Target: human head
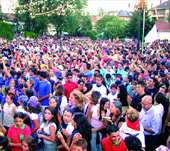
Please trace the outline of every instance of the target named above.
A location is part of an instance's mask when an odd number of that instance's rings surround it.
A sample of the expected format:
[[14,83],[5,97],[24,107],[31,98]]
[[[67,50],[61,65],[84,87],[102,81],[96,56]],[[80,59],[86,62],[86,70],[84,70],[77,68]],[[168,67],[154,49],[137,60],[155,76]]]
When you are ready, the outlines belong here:
[[110,102],[109,99],[105,97],[106,98],[102,98],[100,101],[100,113],[99,120],[102,120],[102,113],[103,111],[107,111],[107,108],[108,110],[110,106]]
[[106,128],[107,134],[107,136],[112,140],[110,141],[114,144],[117,143],[119,138],[120,138],[119,132],[119,128],[115,125],[110,125]]
[[163,93],[165,96],[167,94],[168,90],[166,86],[162,86],[159,88],[159,92]]
[[37,113],[37,114],[41,112],[41,107],[38,101],[38,98],[35,96],[31,96],[28,102],[28,108],[30,113]]
[[142,104],[142,108],[146,110],[149,110],[152,106],[152,97],[148,95],[147,95],[143,97],[141,102]]
[[99,87],[101,85],[103,80],[103,76],[100,74],[99,73],[96,77],[96,83]]
[[72,117],[74,113],[73,109],[69,108],[66,108],[63,112],[63,120],[66,124],[67,123],[71,122],[72,118]]
[[152,89],[156,87],[157,87],[158,83],[157,79],[153,77],[150,77],[149,81],[148,82],[148,87]]
[[139,95],[143,95],[145,92],[146,84],[142,81],[140,82],[138,82],[137,87],[137,92]]
[[5,150],[7,148],[8,144],[8,138],[5,136],[0,136],[0,150],[4,150],[3,149]]
[[127,84],[128,83],[132,82],[132,76],[131,75],[127,75],[124,80]]
[[85,83],[84,80],[80,79],[79,79],[77,83],[78,84],[78,88],[80,92],[83,92],[84,84]]
[[7,104],[8,103],[12,103],[15,98],[15,95],[12,93],[8,93],[6,99]]
[[132,90],[136,90],[137,86],[137,82],[136,81],[132,81],[131,86]]
[[25,151],[33,151],[37,150],[37,148],[34,138],[32,136],[29,136],[25,137],[22,141],[22,150]]
[[18,113],[15,113],[14,118],[15,123],[18,128],[20,128],[23,124],[25,117],[24,113],[20,112],[16,112]]
[[31,89],[26,89],[25,92],[26,95],[29,99],[32,95],[33,97],[33,90]]
[[72,124],[78,131],[82,136],[82,138],[86,139],[87,140],[91,140],[91,126],[84,114],[79,112],[80,113],[75,113],[72,120]]
[[22,107],[23,105],[25,109],[26,109],[28,101],[28,97],[24,95],[22,95],[20,96],[18,101],[22,103],[23,104]]
[[112,84],[111,87],[111,93],[114,94],[117,92],[117,85],[116,84]]
[[142,151],[142,145],[140,140],[135,136],[129,136],[125,138],[125,143],[126,147],[128,150],[129,151]]
[[121,113],[122,113],[122,105],[120,101],[115,101],[111,103],[110,106],[110,112],[113,113],[117,110]]
[[34,83],[35,83],[33,79],[28,79],[26,83],[28,87],[29,88],[33,88],[34,87]]
[[49,106],[54,107],[52,108],[56,108],[58,104],[58,101],[56,96],[51,96],[49,99]]
[[121,63],[119,63],[118,68],[120,70],[124,69],[123,68],[123,64]]
[[44,122],[48,121],[49,122],[56,122],[56,113],[54,108],[49,106],[47,106],[46,108],[45,106],[44,115]]
[[86,82],[83,88],[83,92],[84,94],[89,92],[92,88],[93,87],[91,82],[87,82],[87,84]]
[[68,83],[71,83],[72,81],[72,73],[71,72],[67,72],[66,77]]
[[166,98],[163,93],[159,92],[157,93],[156,94],[154,98],[154,103],[156,104],[160,104],[161,102],[161,105],[164,101],[165,99],[166,101]]
[[96,104],[98,103],[101,96],[100,92],[98,91],[93,91],[91,96],[92,100],[93,103]]
[[133,108],[129,108],[131,109],[128,109],[126,114],[127,118],[130,122],[134,122],[138,120],[139,120],[139,114],[137,110]]
[[60,97],[64,95],[65,90],[63,85],[62,84],[58,84],[56,88],[56,96],[59,96]]
[[74,142],[73,146],[73,150],[71,151],[87,151],[87,147],[88,145],[86,140],[82,138],[80,138]]

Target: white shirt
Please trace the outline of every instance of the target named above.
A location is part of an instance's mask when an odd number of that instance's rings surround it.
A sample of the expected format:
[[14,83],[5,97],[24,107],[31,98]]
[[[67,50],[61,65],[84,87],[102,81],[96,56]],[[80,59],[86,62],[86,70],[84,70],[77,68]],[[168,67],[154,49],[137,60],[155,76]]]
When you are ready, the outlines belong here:
[[93,84],[93,88],[95,92],[96,91],[100,92],[101,96],[102,97],[106,97],[107,93],[107,91],[106,87],[102,84],[101,86],[97,86],[97,84]]

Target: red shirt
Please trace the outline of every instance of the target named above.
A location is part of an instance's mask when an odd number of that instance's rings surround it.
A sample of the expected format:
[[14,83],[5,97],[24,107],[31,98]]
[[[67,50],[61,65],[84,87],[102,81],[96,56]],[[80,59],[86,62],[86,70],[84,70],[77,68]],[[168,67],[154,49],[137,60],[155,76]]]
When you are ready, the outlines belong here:
[[102,141],[102,147],[104,151],[126,151],[126,147],[123,139],[120,137],[118,143],[114,144],[112,143],[110,137],[106,137],[108,138],[103,138]]
[[[17,125],[13,125],[9,128],[7,136],[8,139],[11,140],[11,143],[21,143],[22,139],[26,137],[27,136],[31,136],[31,131],[29,127],[26,125],[24,124],[20,127],[22,128],[17,128]],[[22,151],[22,149],[20,148],[14,147],[10,147],[11,149],[11,151]]]
[[78,88],[78,87],[77,83],[73,82],[69,83],[65,83],[64,85],[65,91],[65,96],[67,97],[67,101],[69,98],[71,93],[74,89]]

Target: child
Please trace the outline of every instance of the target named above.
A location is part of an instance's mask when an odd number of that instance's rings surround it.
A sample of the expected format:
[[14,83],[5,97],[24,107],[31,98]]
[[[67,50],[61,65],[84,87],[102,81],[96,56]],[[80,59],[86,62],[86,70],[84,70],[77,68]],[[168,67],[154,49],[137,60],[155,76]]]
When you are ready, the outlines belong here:
[[6,99],[6,103],[4,104],[3,111],[4,111],[3,118],[3,124],[8,132],[9,127],[13,125],[14,123],[14,115],[16,112],[16,108],[17,110],[15,103],[14,105],[13,101],[15,98],[14,94],[10,93],[8,93]]
[[22,141],[22,150],[25,151],[36,151],[37,149],[36,144],[33,137],[32,136],[29,136],[25,137]]
[[86,140],[82,138],[80,138],[74,142],[73,147],[73,151],[87,151],[87,147],[88,145]]
[[56,125],[59,126],[61,123],[61,115],[59,111],[60,111],[60,109],[57,98],[56,96],[51,96],[49,99],[49,106],[53,107],[55,109],[56,113],[57,120],[55,121],[57,121]]
[[[71,108],[67,108],[64,110],[63,117],[63,121],[59,127],[59,132],[63,135],[66,142],[69,142],[69,139],[74,129],[74,128],[71,122],[72,120],[72,119],[74,112]],[[59,145],[61,146],[58,146],[58,149],[64,148],[63,147],[63,145]],[[58,145],[60,144],[59,139],[58,141]]]
[[12,125],[9,129],[7,136],[7,137],[9,141],[9,145],[11,149],[11,151],[22,151],[21,146],[21,142],[26,136],[30,136],[31,135],[31,131],[29,127],[25,124],[24,123],[24,119],[25,117],[23,113],[21,112],[17,112],[17,114],[16,112],[14,116],[15,124],[16,125]]
[[50,106],[46,107],[45,106],[44,115],[44,121],[40,128],[37,131],[38,138],[42,138],[44,142],[44,145],[43,150],[46,151],[55,151],[57,148],[57,144],[55,140],[55,133],[57,128],[55,123],[56,117],[56,113],[53,107],[48,107]]

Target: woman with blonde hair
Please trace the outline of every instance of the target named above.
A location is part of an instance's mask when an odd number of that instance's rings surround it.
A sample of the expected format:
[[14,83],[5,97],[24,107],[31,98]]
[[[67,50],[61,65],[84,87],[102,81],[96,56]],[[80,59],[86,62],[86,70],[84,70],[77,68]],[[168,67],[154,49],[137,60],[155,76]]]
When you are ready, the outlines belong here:
[[71,94],[69,100],[68,106],[72,108],[74,111],[75,112],[80,112],[85,113],[85,112],[87,109],[87,107],[90,102],[90,101],[84,94],[77,90],[74,90]]
[[139,121],[139,113],[136,109],[132,108],[131,108],[127,110],[126,117],[126,122],[123,123],[120,129],[120,136],[124,139],[129,136],[132,135],[137,137],[141,141],[143,149],[145,146],[144,133],[144,129],[142,125]]

